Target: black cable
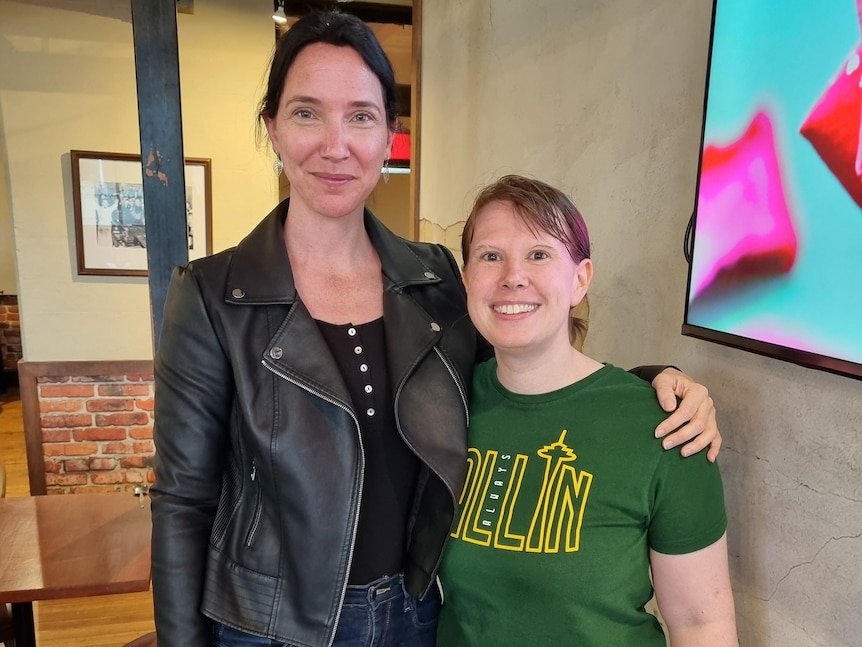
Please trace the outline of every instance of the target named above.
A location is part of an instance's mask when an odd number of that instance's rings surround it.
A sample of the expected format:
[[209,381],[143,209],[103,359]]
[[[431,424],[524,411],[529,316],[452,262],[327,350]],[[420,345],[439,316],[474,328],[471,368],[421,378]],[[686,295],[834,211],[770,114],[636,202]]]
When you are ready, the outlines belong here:
[[692,263],[693,251],[693,236],[694,230],[695,212],[692,212],[687,225],[684,238],[683,249],[684,258],[689,265]]

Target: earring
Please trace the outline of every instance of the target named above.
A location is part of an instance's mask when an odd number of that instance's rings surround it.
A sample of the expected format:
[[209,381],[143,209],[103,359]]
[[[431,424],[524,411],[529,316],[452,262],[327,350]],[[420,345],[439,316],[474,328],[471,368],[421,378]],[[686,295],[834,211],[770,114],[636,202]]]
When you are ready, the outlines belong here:
[[281,176],[283,169],[283,163],[280,157],[277,158],[273,166],[273,171],[277,177]]
[[390,171],[389,166],[389,159],[387,158],[384,162],[382,173],[382,177],[385,185],[389,180]]

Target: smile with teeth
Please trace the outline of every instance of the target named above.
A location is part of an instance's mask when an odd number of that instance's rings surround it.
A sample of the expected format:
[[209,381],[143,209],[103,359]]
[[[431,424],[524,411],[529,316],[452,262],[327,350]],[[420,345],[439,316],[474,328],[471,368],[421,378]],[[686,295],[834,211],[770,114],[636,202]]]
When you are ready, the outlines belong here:
[[493,306],[494,311],[500,314],[509,315],[521,314],[534,311],[538,306],[534,304],[505,304],[501,305],[497,305]]

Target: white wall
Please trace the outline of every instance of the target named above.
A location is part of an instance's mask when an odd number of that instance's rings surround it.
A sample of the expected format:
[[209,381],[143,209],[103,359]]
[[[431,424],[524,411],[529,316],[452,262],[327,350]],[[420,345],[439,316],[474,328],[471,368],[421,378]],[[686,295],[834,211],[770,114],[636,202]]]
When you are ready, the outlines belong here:
[[730,521],[730,549],[741,644],[801,647],[859,645],[862,625],[862,394],[859,382],[680,336],[687,270],[682,254],[683,233],[693,207],[711,10],[711,0],[540,0],[532,4],[509,0],[438,0],[423,3],[421,216],[423,237],[458,241],[451,233],[464,218],[476,187],[508,171],[537,176],[571,192],[590,226],[597,275],[591,291],[592,316],[586,351],[593,356],[625,367],[646,363],[676,363],[709,386],[717,402],[725,444],[721,457]]
[[[133,153],[140,150],[129,3],[70,0],[63,9],[9,0],[0,0],[0,113],[9,198],[8,209],[14,232],[25,360],[144,359],[152,355],[148,289],[145,278],[77,276],[75,251],[69,153],[73,149]],[[255,111],[274,38],[270,1],[207,0],[196,4],[194,15],[178,15],[180,66],[185,156],[212,158],[213,188],[213,235],[215,251],[234,244],[276,203],[277,187],[265,149],[259,151],[254,138]]]

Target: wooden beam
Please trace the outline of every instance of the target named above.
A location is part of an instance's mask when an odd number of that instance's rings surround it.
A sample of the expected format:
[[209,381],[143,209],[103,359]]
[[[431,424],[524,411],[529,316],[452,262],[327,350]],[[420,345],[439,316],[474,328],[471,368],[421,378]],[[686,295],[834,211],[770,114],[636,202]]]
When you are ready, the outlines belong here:
[[142,164],[150,296],[153,327],[153,347],[157,351],[169,279],[174,267],[188,262],[184,167],[180,97],[176,5],[175,0],[131,0]]

